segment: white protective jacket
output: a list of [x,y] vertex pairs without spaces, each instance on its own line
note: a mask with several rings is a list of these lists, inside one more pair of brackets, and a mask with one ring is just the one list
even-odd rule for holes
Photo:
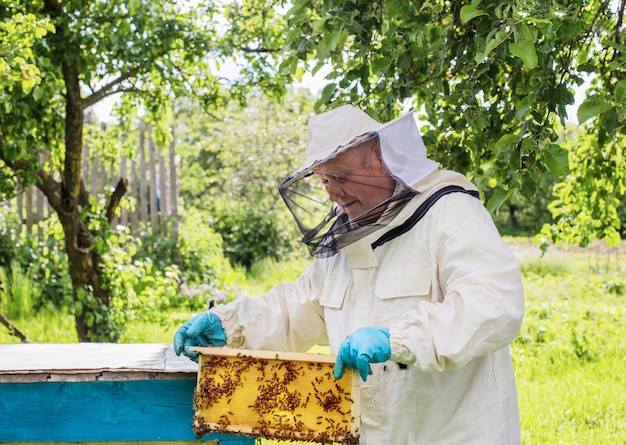
[[433,191],[452,184],[475,190],[474,186],[460,174],[448,171],[435,171],[412,186],[420,193],[404,208],[390,225],[348,246],[330,258],[316,259],[295,282],[280,284],[258,299],[242,298],[213,310],[221,319],[231,347],[303,352],[317,344],[329,344],[335,354],[344,338],[358,328],[366,326],[389,327],[392,353],[390,361],[372,365],[373,373],[361,386],[361,444],[426,445],[514,445],[520,443],[519,418],[515,381],[509,346],[518,333],[523,315],[523,291],[519,265],[500,237],[488,213],[479,200],[464,193],[453,193],[441,198],[418,224],[408,232],[374,249],[370,245],[384,233],[405,221]]

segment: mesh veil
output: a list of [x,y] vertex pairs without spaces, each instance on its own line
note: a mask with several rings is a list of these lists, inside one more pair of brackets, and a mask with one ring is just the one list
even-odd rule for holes
[[[288,178],[279,189],[282,197],[293,216],[303,236],[301,241],[308,246],[310,253],[319,259],[332,256],[342,248],[386,226],[417,192],[397,182],[394,194],[387,200],[381,203],[352,220],[336,205],[331,201],[319,178],[313,174],[312,170],[297,178]],[[378,218],[371,216],[380,212],[386,205],[386,208]]]

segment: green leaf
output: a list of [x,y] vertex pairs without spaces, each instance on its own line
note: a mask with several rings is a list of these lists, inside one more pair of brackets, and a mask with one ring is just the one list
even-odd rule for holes
[[609,247],[615,247],[619,246],[621,239],[619,231],[616,230],[612,227],[607,227],[605,230],[603,239]]
[[591,73],[595,72],[596,68],[594,64],[590,63],[584,63],[578,66],[578,70],[581,72]]
[[622,80],[618,82],[617,82],[615,86],[614,95],[616,101],[621,104],[624,105],[626,104],[626,80]]
[[321,101],[325,103],[328,103],[330,99],[333,95],[337,87],[336,83],[330,83],[325,86],[322,91],[321,97]]
[[318,59],[323,60],[329,57],[330,57],[330,52],[326,45],[324,41],[320,41],[316,48],[316,55]]
[[537,41],[537,37],[538,31],[536,27],[526,24],[521,24],[519,27],[519,36],[521,40],[529,40],[535,42]]
[[605,101],[601,99],[595,99],[591,100],[586,100],[582,103],[578,109],[577,114],[579,125],[594,117],[603,113],[610,109],[611,105]]
[[343,31],[340,29],[334,31],[332,31],[334,32],[325,38],[327,48],[331,51],[335,51],[339,42],[343,41]]
[[522,181],[522,187],[520,188],[520,192],[526,199],[530,200],[534,197],[537,191],[537,184],[535,180],[529,175],[525,175]]
[[94,323],[94,316],[92,312],[86,312],[85,315],[85,323],[88,328],[92,327]]
[[383,75],[387,73],[391,67],[393,61],[391,58],[379,57],[374,59],[372,63],[372,72],[377,75]]
[[500,189],[496,189],[493,194],[489,200],[486,206],[487,210],[492,214],[495,214],[502,205],[512,194],[515,191],[512,189],[508,190]]
[[475,63],[480,63],[485,58],[496,48],[504,42],[509,39],[509,34],[503,31],[499,31],[495,33],[494,37],[488,40],[483,54],[477,53],[475,59]]
[[475,1],[470,5],[466,5],[461,8],[460,15],[461,21],[464,25],[475,18],[480,16],[487,15],[487,12],[477,9],[477,3],[479,3]]
[[516,42],[509,43],[509,50],[511,54],[522,59],[525,67],[530,70],[534,69],[538,63],[538,58],[537,53],[535,47],[535,42],[531,40],[520,40]]
[[299,67],[296,67],[295,73],[293,73],[296,80],[300,82],[302,80],[304,73],[305,75],[305,70],[302,68],[298,66]]
[[530,108],[531,104],[530,98],[532,93],[527,96],[524,97],[519,101],[515,104],[516,113],[516,117],[518,120],[522,120],[527,110]]
[[488,127],[490,123],[489,119],[483,116],[479,116],[471,122],[472,126],[473,127],[478,130],[481,131]]
[[569,171],[569,162],[568,151],[560,146],[556,144],[550,144],[544,152],[543,155],[544,160],[548,169],[560,177],[565,176]]
[[574,21],[566,18],[566,19],[562,21],[560,26],[558,28],[557,33],[559,40],[567,44],[580,35],[584,28],[584,24],[579,21]]
[[521,169],[521,144],[517,144],[510,149],[508,154],[509,160],[508,164],[510,169],[514,171],[517,171]]
[[496,153],[501,154],[504,152],[508,151],[518,144],[520,137],[514,134],[506,134],[499,138],[495,145]]
[[537,17],[533,17],[531,21],[539,30],[544,36],[549,36],[553,34],[553,31],[554,27],[552,21],[549,19],[542,19]]

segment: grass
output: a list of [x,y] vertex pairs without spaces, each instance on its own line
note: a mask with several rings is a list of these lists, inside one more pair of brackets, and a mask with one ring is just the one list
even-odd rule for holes
[[[529,242],[514,241],[510,243],[522,266],[526,298],[526,315],[519,335],[512,346],[517,379],[521,415],[522,443],[526,445],[587,445],[626,445],[626,275],[626,254],[623,259],[618,252],[595,246],[588,250],[550,251],[543,257]],[[72,318],[68,315],[59,316],[48,310],[32,317],[13,320],[34,342],[76,342]],[[291,259],[283,265],[268,261],[257,265],[241,288],[251,294],[260,294],[277,282],[294,278],[307,266],[305,261]],[[169,343],[179,325],[189,318],[189,313],[172,312],[165,326],[138,321],[126,327],[122,342],[146,342]],[[17,343],[17,339],[8,335],[7,330],[0,326],[0,343]],[[263,440],[262,445],[276,445],[293,443]]]
[[606,445],[626,444],[626,312],[623,271],[619,261],[598,261],[595,254],[584,252],[556,252],[543,258],[533,255],[524,256],[520,259],[524,276],[526,303],[526,315],[519,335],[512,347],[518,385],[521,418],[522,440],[523,445],[548,444],[582,444]]

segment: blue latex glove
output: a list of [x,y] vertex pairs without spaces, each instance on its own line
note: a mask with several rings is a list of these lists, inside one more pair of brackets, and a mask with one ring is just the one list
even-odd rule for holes
[[385,328],[369,327],[364,327],[358,329],[346,338],[341,345],[338,352],[334,370],[334,375],[336,379],[340,379],[343,375],[346,367],[357,368],[363,381],[366,381],[368,376],[372,374],[370,363],[379,363],[387,361],[391,356],[390,336],[389,330]]
[[174,337],[174,350],[177,355],[183,354],[194,361],[198,362],[198,353],[187,348],[191,346],[222,346],[226,344],[226,335],[222,327],[221,321],[218,316],[210,312],[205,312],[196,315],[179,328]]

